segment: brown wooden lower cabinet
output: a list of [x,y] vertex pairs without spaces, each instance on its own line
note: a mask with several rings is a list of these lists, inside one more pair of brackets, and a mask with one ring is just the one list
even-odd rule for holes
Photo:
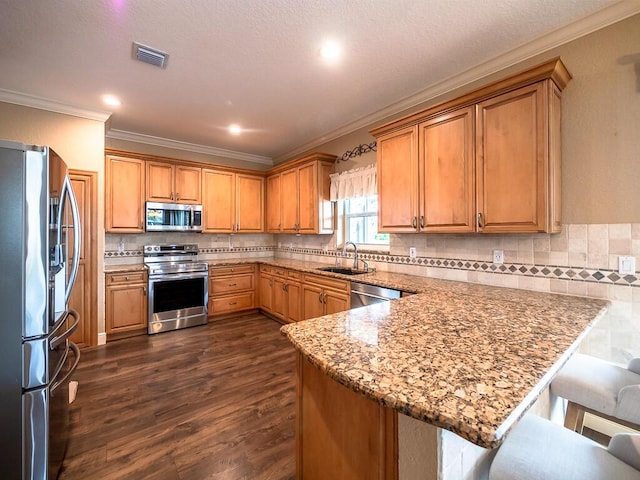
[[302,288],[303,300],[303,318],[307,319],[344,311],[350,309],[350,282],[348,281],[311,274],[305,274]]
[[261,265],[260,270],[260,308],[266,313],[278,319],[288,323],[294,322],[302,320],[301,295],[301,282],[302,274],[298,271],[266,265]]
[[238,264],[236,265],[214,266],[209,267],[209,289],[208,312],[209,317],[250,310],[256,308],[256,264]]
[[334,381],[309,362],[301,353],[297,355],[296,443],[296,478],[307,480],[341,479],[384,480],[394,480],[398,478],[398,417],[396,412]]
[[127,273],[106,273],[106,292],[105,312],[107,340],[142,334],[146,333],[148,320],[147,315],[147,281],[146,272],[131,272]]

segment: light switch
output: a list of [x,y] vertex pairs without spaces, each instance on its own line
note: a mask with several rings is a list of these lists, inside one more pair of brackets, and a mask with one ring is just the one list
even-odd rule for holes
[[636,260],[634,256],[619,256],[619,274],[624,275],[634,275],[636,272]]

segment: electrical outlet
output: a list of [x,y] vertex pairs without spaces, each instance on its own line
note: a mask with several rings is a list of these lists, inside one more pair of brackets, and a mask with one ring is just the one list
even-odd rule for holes
[[496,264],[503,264],[504,262],[504,251],[502,250],[493,250],[493,263]]
[[633,256],[619,256],[619,274],[624,275],[635,275],[636,271],[636,258]]
[[415,258],[417,254],[416,249],[415,247],[410,247],[409,250],[409,254],[410,258]]

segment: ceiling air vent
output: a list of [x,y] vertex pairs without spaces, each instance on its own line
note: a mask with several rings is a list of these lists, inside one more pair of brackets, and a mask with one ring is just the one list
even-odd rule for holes
[[140,44],[136,42],[133,42],[133,57],[138,60],[142,62],[150,64],[161,68],[165,68],[168,60],[169,55],[166,53],[156,49]]

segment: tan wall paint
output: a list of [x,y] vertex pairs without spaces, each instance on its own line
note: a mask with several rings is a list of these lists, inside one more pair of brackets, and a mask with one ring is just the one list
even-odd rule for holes
[[104,278],[102,274],[104,266],[104,122],[92,120],[26,107],[0,102],[0,138],[30,144],[47,145],[54,149],[72,169],[86,170],[98,172],[97,196],[98,200],[97,239],[97,280],[96,284],[98,305],[97,310],[98,333],[104,332]]
[[[367,130],[421,109],[439,103],[560,55],[573,77],[563,94],[562,106],[563,110],[562,128],[563,156],[563,224],[640,223],[640,189],[638,183],[640,176],[640,14],[520,63],[453,91],[340,138],[319,146],[312,150],[340,155],[361,143],[368,143],[374,139]],[[340,171],[361,165],[359,160],[349,165],[350,161],[340,165]]]

